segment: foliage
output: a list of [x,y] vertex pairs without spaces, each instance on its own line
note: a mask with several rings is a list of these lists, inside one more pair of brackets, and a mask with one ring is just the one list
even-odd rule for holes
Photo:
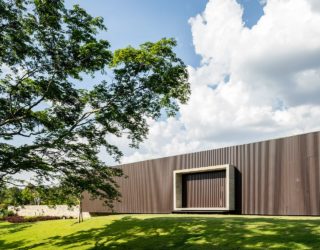
[[4,207],[8,207],[10,205],[15,206],[24,205],[26,201],[21,189],[17,187],[10,187],[12,188],[4,189],[3,189],[0,202]]
[[[109,167],[99,159],[98,154],[102,149],[118,161],[122,154],[120,150],[107,139],[112,135],[119,137],[128,136],[131,147],[137,147],[145,138],[148,132],[147,120],[160,118],[164,109],[168,115],[175,115],[180,103],[186,103],[190,92],[186,67],[173,51],[177,43],[172,39],[162,39],[156,43],[146,42],[138,48],[128,47],[111,53],[109,42],[98,38],[99,33],[106,30],[102,18],[89,15],[86,11],[77,5],[70,9],[65,8],[63,0],[0,0],[0,182],[7,182],[18,173],[31,172],[39,178],[48,182],[60,180],[63,186],[68,186],[67,191],[80,196],[85,189],[95,197],[102,198],[109,206],[119,195],[114,177],[123,175],[119,169]],[[103,81],[91,84],[95,79],[87,80],[99,73],[103,76]],[[80,81],[84,81],[85,88],[79,88]]]
[[79,224],[72,220],[62,220],[33,223],[12,224],[0,221],[0,249],[15,249],[19,248],[30,249],[135,249],[231,249],[318,249],[320,244],[320,219],[316,217],[278,217],[220,215],[115,215],[111,216],[96,217]]
[[19,188],[14,186],[8,187],[3,186],[1,190],[0,197],[0,206],[4,208],[4,209],[10,206],[36,205],[46,205],[53,206],[59,204],[65,204],[70,206],[79,204],[78,197],[73,195],[72,193],[67,193],[63,186],[42,186],[44,185],[35,186],[31,184],[27,184],[24,188]]
[[4,206],[0,205],[0,219],[4,219],[8,217],[10,217],[14,215],[15,215],[14,211],[10,210],[8,210],[8,208]]

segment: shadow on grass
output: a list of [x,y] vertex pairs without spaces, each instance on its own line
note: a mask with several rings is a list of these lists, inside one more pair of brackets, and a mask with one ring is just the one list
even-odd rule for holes
[[16,241],[8,243],[3,240],[0,240],[0,249],[8,250],[9,249],[19,249],[19,247],[21,247],[24,243],[24,241],[20,240],[21,241]]
[[93,241],[95,245],[92,249],[258,249],[267,249],[273,247],[279,249],[316,249],[320,247],[320,220],[303,220],[264,218],[250,218],[228,217],[219,218],[197,217],[162,217],[142,219],[127,216],[101,228],[82,231],[63,237],[53,237],[49,239],[50,243],[58,247],[68,248],[71,247],[81,247]]
[[1,223],[0,226],[0,231],[1,231],[5,230],[6,232],[11,234],[12,233],[18,232],[27,228],[31,226],[30,223],[23,223],[19,224],[9,223]]
[[[7,233],[12,234],[18,232],[27,228],[31,226],[30,225],[29,223],[25,224],[17,224],[1,223],[0,226],[0,234],[3,233]],[[0,240],[0,249],[19,249],[19,247],[23,246],[25,242],[26,241],[20,240],[12,242],[9,243],[3,240]]]

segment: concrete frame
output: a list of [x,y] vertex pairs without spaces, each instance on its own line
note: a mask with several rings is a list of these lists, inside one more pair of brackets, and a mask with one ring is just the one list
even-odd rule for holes
[[[235,186],[234,177],[235,175],[233,166],[229,164],[224,165],[210,166],[206,167],[196,168],[177,170],[173,171],[173,207],[174,211],[230,211],[235,210]],[[218,171],[225,170],[226,172],[226,207],[200,207],[202,208],[197,207],[193,208],[182,208],[182,175],[184,174],[204,172]]]

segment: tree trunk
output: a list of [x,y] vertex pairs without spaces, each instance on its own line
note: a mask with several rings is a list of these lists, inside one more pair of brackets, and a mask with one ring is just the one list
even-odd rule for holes
[[78,223],[83,222],[82,207],[82,199],[80,199],[79,208],[79,210]]
[[82,198],[80,198],[79,207],[79,216],[78,220],[79,224],[81,222],[83,222],[82,206]]

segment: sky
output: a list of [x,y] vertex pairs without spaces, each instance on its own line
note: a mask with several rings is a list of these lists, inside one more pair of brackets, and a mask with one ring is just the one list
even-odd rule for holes
[[[155,41],[163,37],[175,37],[178,42],[176,52],[188,66],[192,93],[188,104],[180,106],[180,113],[176,117],[157,121],[149,120],[150,130],[147,140],[141,144],[140,149],[130,149],[126,138],[109,137],[110,142],[118,145],[124,153],[123,163],[143,160],[252,142],[319,130],[320,104],[320,0],[156,0],[110,0],[106,1],[68,0],[67,5],[78,4],[87,10],[91,15],[104,17],[108,32],[99,35],[109,40],[114,50],[129,45],[136,46],[146,41]],[[112,160],[102,151],[101,158],[112,165]]]
[[[87,10],[91,15],[103,17],[108,30],[106,33],[99,34],[100,36],[110,41],[112,49],[122,48],[129,45],[136,46],[146,41],[156,41],[164,37],[174,37],[178,42],[176,53],[183,59],[186,64],[193,66],[198,66],[202,58],[195,53],[189,21],[190,18],[204,11],[208,0],[114,0],[109,0],[105,1],[99,0],[94,1],[80,0],[67,0],[66,4],[69,9],[72,5],[77,4]],[[243,19],[246,25],[250,27],[256,23],[263,13],[262,5],[259,0],[236,0],[244,7],[244,14]]]

